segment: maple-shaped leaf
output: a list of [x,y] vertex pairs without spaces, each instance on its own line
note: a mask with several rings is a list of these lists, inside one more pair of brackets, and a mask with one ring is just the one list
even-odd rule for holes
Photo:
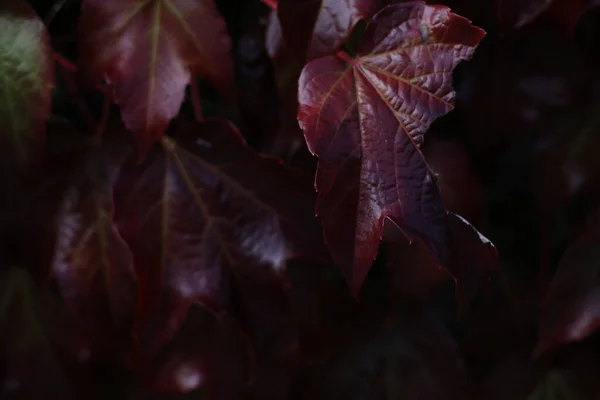
[[54,66],[52,60],[52,49],[50,45],[48,33],[43,23],[32,8],[23,0],[0,0],[0,145],[5,149],[10,149],[10,156],[20,162],[29,161],[33,152],[37,151],[44,141],[46,120],[51,112],[51,90],[54,84]]
[[184,99],[185,88],[196,75],[204,76],[223,92],[231,83],[233,78],[233,67],[230,51],[231,45],[224,21],[212,0],[85,0],[79,22],[80,36],[80,64],[86,81],[97,82],[104,76],[114,85],[114,100],[119,104],[125,125],[137,135],[142,155],[153,142],[158,140],[172,118],[177,115]]
[[452,70],[461,61],[470,58],[485,33],[465,19],[452,13],[444,6],[428,6],[420,1],[387,6],[369,22],[355,59],[343,53],[311,61],[305,67],[299,80],[299,104],[298,119],[311,152],[320,158],[315,185],[319,194],[316,209],[322,220],[326,241],[337,264],[345,270],[353,292],[357,294],[376,254],[382,233],[384,218],[388,217],[410,237],[422,239],[441,264],[447,262],[446,213],[434,176],[421,151],[425,132],[434,120],[452,110],[455,93],[452,87]]
[[[135,160],[123,167],[114,193],[118,198],[116,219],[121,232],[132,248],[141,290],[138,327],[148,326],[148,333],[158,328],[157,341],[169,337],[178,327],[191,302],[201,301],[215,310],[222,310],[228,304],[230,279],[241,268],[254,274],[279,273],[289,257],[299,253],[326,254],[312,208],[314,196],[309,177],[286,168],[277,160],[260,156],[247,147],[238,131],[228,121],[216,119],[196,124],[180,121],[174,139],[163,138],[163,146],[152,151],[144,164],[138,166]],[[148,320],[149,313],[156,315]]]
[[379,0],[279,0],[277,4],[277,13],[281,26],[281,32],[285,43],[292,53],[302,59],[312,59],[327,55],[334,54],[348,37],[355,25],[360,19],[372,16],[379,6]]
[[63,298],[93,332],[102,332],[104,340],[127,338],[131,332],[136,302],[137,281],[133,266],[133,259],[130,249],[119,233],[113,221],[114,208],[112,194],[112,186],[117,177],[119,167],[125,156],[125,149],[115,144],[100,146],[96,144],[89,152],[87,163],[82,168],[81,173],[67,190],[56,218],[57,222],[56,242],[52,264],[52,274],[57,281]]
[[571,244],[562,257],[554,276],[545,295],[545,299],[539,322],[539,334],[536,354],[540,354],[547,350],[563,343],[575,341],[584,339],[600,327],[600,230],[596,227],[585,232]]

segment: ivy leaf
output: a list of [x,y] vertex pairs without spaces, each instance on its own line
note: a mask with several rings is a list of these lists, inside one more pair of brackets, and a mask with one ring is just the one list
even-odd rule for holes
[[353,292],[357,294],[376,254],[382,234],[384,218],[388,217],[410,237],[422,240],[442,265],[448,260],[446,213],[434,176],[421,151],[425,132],[434,120],[452,110],[455,94],[453,90],[451,72],[460,61],[470,58],[485,33],[465,19],[449,12],[447,7],[426,5],[420,1],[388,6],[375,15],[367,27],[355,59],[342,53],[312,61],[305,66],[299,81],[299,107],[298,118],[311,152],[320,158],[315,184],[318,194],[316,209],[322,220],[325,237],[335,261],[345,271]]
[[140,151],[143,155],[153,142],[159,140],[172,118],[178,114],[183,101],[186,87],[196,75],[204,76],[223,92],[231,84],[233,77],[233,67],[230,51],[231,45],[224,21],[212,0],[85,0],[79,22],[81,56],[79,61],[86,81],[97,83],[103,76],[114,85],[114,100],[119,104],[125,125],[138,137]]
[[67,304],[76,311],[79,317],[87,323],[92,332],[102,332],[103,340],[127,338],[131,333],[136,302],[137,283],[131,251],[113,223],[114,206],[112,196],[112,186],[117,176],[119,166],[125,157],[121,148],[106,145],[100,148],[95,145],[90,151],[87,163],[78,179],[65,193],[57,218],[57,239],[52,266],[52,273],[58,283],[62,295]]
[[306,1],[290,0],[279,0],[277,7],[278,16],[284,41],[292,53],[304,60],[305,56],[308,60],[335,53],[350,34],[355,25],[360,19],[370,17],[376,10],[379,4],[379,0],[310,0]]
[[154,149],[144,164],[138,166],[135,160],[123,168],[115,190],[117,205],[116,219],[123,235],[133,250],[135,266],[140,280],[141,301],[137,329],[149,333],[146,339],[151,341],[157,329],[156,345],[173,334],[186,314],[190,304],[201,301],[217,312],[228,305],[230,281],[236,270],[254,274],[279,273],[289,257],[303,253],[316,254],[323,246],[312,208],[314,197],[309,178],[286,168],[276,160],[259,156],[247,147],[238,131],[228,121],[216,119],[192,125],[180,121],[175,140],[163,138],[163,147]]
[[548,288],[539,321],[539,338],[535,353],[540,354],[549,349],[561,344],[584,339],[600,327],[600,230],[596,227],[585,232],[571,244],[562,257],[557,270]]
[[29,161],[32,155],[44,142],[46,120],[51,111],[51,90],[54,84],[54,66],[52,60],[52,51],[47,30],[33,9],[24,0],[1,0],[0,6],[0,145],[15,154],[15,159],[21,163]]

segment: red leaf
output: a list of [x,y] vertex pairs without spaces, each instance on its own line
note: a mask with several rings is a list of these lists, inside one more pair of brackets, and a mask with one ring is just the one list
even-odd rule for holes
[[[142,365],[145,384],[151,391],[164,394],[201,393],[204,399],[240,399],[251,371],[252,357],[247,344],[233,320],[227,316],[216,317],[203,307],[193,305],[184,323],[170,344],[154,359],[146,365]],[[149,397],[146,392],[140,399]]]
[[600,231],[597,227],[586,232],[571,244],[564,254],[548,289],[539,322],[539,338],[535,353],[539,354],[562,343],[580,340],[585,338],[600,327]]
[[345,270],[353,292],[357,294],[377,252],[385,216],[389,218],[411,237],[423,240],[439,262],[447,262],[446,214],[435,179],[420,150],[426,130],[436,118],[452,110],[455,93],[451,85],[451,70],[462,60],[468,59],[485,33],[465,19],[450,13],[448,7],[428,6],[419,1],[385,7],[367,26],[357,57],[350,60],[348,56],[331,56],[310,62],[303,70],[299,84],[299,121],[311,152],[320,157],[315,186],[318,192],[317,213],[323,220],[325,236],[335,262]]
[[446,268],[456,280],[456,295],[458,306],[458,315],[461,316],[478,292],[484,282],[490,277],[491,273],[499,270],[499,263],[495,246],[473,226],[459,215],[449,212],[447,217],[451,251],[451,259],[446,263]]
[[302,59],[307,58],[308,60],[335,53],[350,34],[355,24],[362,18],[368,18],[378,9],[379,0],[279,0],[277,10],[278,16],[281,23],[282,36],[286,44],[294,54]]
[[436,316],[424,310],[418,308],[414,310],[404,310],[400,316],[375,327],[376,331],[365,338],[365,329],[360,330],[356,326],[355,339],[341,348],[336,357],[315,375],[312,390],[306,398],[317,400],[326,399],[330,400],[399,399],[474,399],[474,386],[468,374],[454,339]]
[[79,22],[80,32],[80,62],[84,75],[92,82],[97,82],[104,76],[114,85],[116,102],[120,105],[125,126],[136,134],[139,140],[141,153],[145,153],[151,144],[159,139],[173,117],[177,115],[184,98],[185,87],[197,75],[204,76],[223,91],[232,83],[233,69],[230,53],[230,41],[225,25],[212,0],[151,0],[142,2],[131,0],[85,0]]
[[44,143],[47,119],[51,112],[51,91],[54,84],[54,66],[52,60],[52,50],[46,28],[33,9],[24,0],[0,0],[0,77],[0,137],[0,147],[10,149],[2,157],[14,158],[20,163],[30,161],[33,153],[37,152]]
[[109,335],[119,335],[118,339],[127,338],[131,333],[135,308],[137,284],[131,251],[118,232],[113,222],[113,210],[112,185],[116,178],[119,165],[124,157],[123,152],[108,148],[93,148],[90,153],[88,165],[84,167],[77,181],[66,192],[58,215],[57,240],[52,267],[52,272],[58,283],[63,298],[88,325],[92,332],[103,332],[102,339],[107,340]]
[[[241,267],[252,274],[279,273],[288,258],[299,252],[317,254],[323,246],[312,210],[314,198],[309,179],[286,168],[274,159],[264,158],[254,153],[246,146],[237,130],[226,120],[210,120],[200,124],[180,126],[176,141],[164,138],[163,149],[156,149],[144,165],[124,167],[115,194],[122,200],[117,202],[117,220],[125,238],[133,249],[136,269],[141,281],[140,327],[148,325],[149,332],[158,327],[158,341],[169,337],[178,327],[190,304],[197,301],[204,302],[214,310],[222,310],[229,302],[229,280]],[[147,312],[159,314],[149,322]]]

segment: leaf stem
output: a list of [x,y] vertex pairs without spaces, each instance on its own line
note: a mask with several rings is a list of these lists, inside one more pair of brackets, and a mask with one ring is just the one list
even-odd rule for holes
[[55,52],[53,52],[53,57],[54,61],[55,61],[64,68],[71,72],[75,72],[78,70],[77,69],[76,65],[66,58],[59,53]]
[[262,0],[262,2],[270,8],[275,11],[277,10],[277,0]]
[[44,20],[46,27],[49,27],[51,23],[56,15],[63,7],[67,2],[69,0],[57,0],[53,5]]
[[202,109],[200,99],[197,82],[197,79],[193,78],[191,84],[191,98],[193,106],[195,119],[198,121],[202,121],[203,120],[202,113]]
[[94,140],[99,141],[102,134],[105,130],[110,113],[110,107],[112,102],[111,95],[105,94],[104,98],[104,102],[101,116],[97,126]]
[[355,63],[355,59],[345,52],[343,51],[338,51],[336,54],[336,56],[351,65]]

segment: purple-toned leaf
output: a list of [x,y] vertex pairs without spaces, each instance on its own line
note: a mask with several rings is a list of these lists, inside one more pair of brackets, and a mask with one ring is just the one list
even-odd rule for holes
[[67,189],[57,216],[57,236],[52,265],[52,274],[57,281],[63,298],[93,332],[102,332],[105,340],[114,335],[119,335],[118,339],[127,338],[131,333],[136,302],[137,280],[133,267],[133,259],[130,249],[121,236],[113,222],[114,206],[112,196],[112,186],[118,175],[118,169],[124,157],[124,153],[114,148],[98,148],[94,147],[89,154],[89,161],[71,187]]
[[114,101],[120,105],[122,116],[126,126],[135,133],[139,140],[141,154],[145,152],[153,142],[158,141],[172,118],[178,114],[184,98],[185,88],[196,75],[203,76],[224,92],[233,81],[233,65],[230,52],[231,45],[224,21],[218,12],[213,0],[173,0],[167,1],[153,0],[140,2],[136,0],[86,0],[83,4],[81,17],[79,21],[80,39],[80,64],[84,78],[90,83],[97,83],[103,76],[114,85]]
[[333,54],[340,49],[341,45],[350,34],[356,23],[362,18],[369,18],[377,9],[379,5],[379,0],[279,0],[277,10],[284,42],[292,52],[301,59],[312,59]]
[[368,25],[355,59],[345,55],[324,57],[306,64],[300,79],[298,118],[311,152],[320,158],[315,185],[318,192],[316,211],[322,220],[325,237],[335,261],[345,271],[353,292],[357,294],[376,254],[382,233],[384,218],[389,218],[409,236],[423,241],[441,264],[448,261],[446,213],[433,173],[427,164],[421,150],[425,132],[434,120],[452,110],[454,97],[451,72],[458,63],[471,57],[484,32],[442,6],[428,6],[419,1],[385,7]]
[[155,148],[149,155],[147,162],[138,166],[134,160],[122,169],[115,191],[117,198],[117,221],[121,232],[133,250],[135,267],[140,280],[139,329],[148,326],[148,333],[158,329],[157,340],[167,338],[175,332],[193,302],[203,302],[217,312],[228,306],[230,281],[237,273],[266,274],[281,273],[287,259],[297,254],[326,255],[312,209],[314,198],[309,178],[285,167],[275,159],[261,157],[247,147],[237,130],[226,120],[209,120],[198,124],[186,124],[181,121],[175,139],[164,138],[162,148]]

